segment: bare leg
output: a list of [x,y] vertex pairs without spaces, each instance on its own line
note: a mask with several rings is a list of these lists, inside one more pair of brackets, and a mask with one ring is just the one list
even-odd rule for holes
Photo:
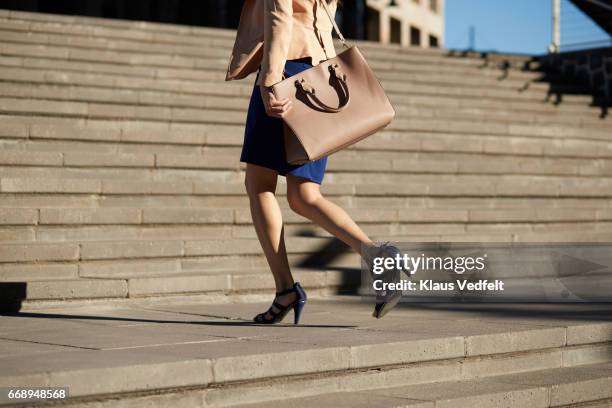
[[300,177],[287,176],[287,199],[292,210],[301,215],[309,219],[345,243],[362,256],[362,245],[373,245],[372,241],[365,233],[342,208],[328,200],[321,194],[319,184]]
[[[277,172],[267,168],[247,163],[245,185],[249,197],[251,214],[255,230],[273,275],[277,293],[292,286],[294,282],[289,265],[285,246],[282,213],[275,195],[277,180]],[[283,305],[291,303],[296,295],[292,293],[277,298],[278,302]],[[271,315],[267,314],[265,319],[271,319]]]
[[[320,192],[320,185],[303,178],[288,176],[287,181],[288,185],[287,196],[290,206],[295,212],[311,220],[351,247],[369,264],[374,254],[369,249],[375,249],[374,244],[365,233],[342,208],[324,198]],[[373,316],[379,318],[385,316],[391,309],[397,305],[402,294],[401,290],[385,291],[383,297],[377,299]],[[391,277],[396,283],[402,273],[397,269],[398,275]]]
[[277,180],[277,171],[248,163],[247,165],[245,183],[250,203],[250,210],[255,230],[269,265],[273,274],[277,291],[280,291],[289,287],[294,284],[290,269],[285,246],[282,213],[275,195]]

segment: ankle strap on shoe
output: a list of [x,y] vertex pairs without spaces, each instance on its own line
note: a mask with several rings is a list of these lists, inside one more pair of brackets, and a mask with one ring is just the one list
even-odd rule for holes
[[290,293],[295,292],[297,284],[298,285],[300,284],[298,283],[293,283],[295,284],[291,287],[282,291],[278,292],[276,292],[276,296],[280,296],[285,295]]

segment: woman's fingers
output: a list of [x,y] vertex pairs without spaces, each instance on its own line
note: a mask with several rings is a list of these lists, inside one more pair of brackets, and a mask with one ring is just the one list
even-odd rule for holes
[[283,102],[282,106],[286,108],[287,109],[292,106],[292,101],[289,99],[287,98],[283,100]]
[[271,98],[269,102],[270,102],[270,106],[276,107],[279,106],[283,106],[291,102],[291,100],[287,98],[282,99],[280,100]]
[[277,99],[275,95],[270,92],[268,102],[268,107],[267,111],[269,115],[274,117],[281,118],[287,113],[292,106],[292,102],[289,98]]
[[285,114],[291,109],[292,105],[291,101],[287,99],[288,100],[283,100],[283,103],[278,103],[270,106],[269,109],[270,113],[271,113],[278,117],[282,117]]
[[270,96],[269,101],[271,106],[281,106],[286,104],[291,101],[290,100],[289,98],[277,99],[274,93],[270,92]]
[[272,110],[281,112],[283,111],[287,111],[292,105],[291,101],[290,100],[286,100],[284,103],[272,105],[270,107]]

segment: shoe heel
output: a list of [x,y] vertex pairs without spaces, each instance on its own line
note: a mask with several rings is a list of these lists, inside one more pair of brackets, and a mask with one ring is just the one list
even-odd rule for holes
[[293,308],[294,312],[294,323],[296,326],[299,322],[301,315],[303,309],[306,303],[306,300],[301,300],[297,302],[296,302]]

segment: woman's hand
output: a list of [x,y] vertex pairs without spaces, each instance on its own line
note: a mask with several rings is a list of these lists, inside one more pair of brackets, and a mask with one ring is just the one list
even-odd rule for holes
[[260,86],[262,100],[267,114],[272,117],[279,118],[283,118],[286,114],[292,107],[292,101],[288,98],[280,99],[276,99],[276,97],[272,91],[268,87]]

